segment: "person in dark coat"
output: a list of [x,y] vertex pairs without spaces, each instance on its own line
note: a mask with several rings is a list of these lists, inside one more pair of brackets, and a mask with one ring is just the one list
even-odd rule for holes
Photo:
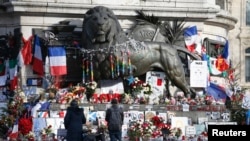
[[86,122],[86,117],[85,117],[83,108],[79,108],[78,103],[78,102],[75,98],[70,104],[70,105],[67,109],[66,116],[65,114],[64,121],[64,125],[67,130],[67,134],[66,139],[68,141],[81,141],[83,140],[82,131],[83,133],[82,127]]
[[[123,110],[118,104],[118,100],[114,98],[111,101],[111,107],[106,110],[106,114],[105,119],[106,120],[108,124],[108,128],[109,132],[110,141],[122,141],[122,130],[121,126],[123,125],[124,115]],[[114,123],[114,121],[112,121],[111,117],[113,113],[114,111],[115,113],[115,111],[119,113],[120,114],[120,118],[115,119],[120,121],[116,121],[120,123],[120,128],[118,129],[112,129],[114,128],[110,126],[114,126],[110,123]]]

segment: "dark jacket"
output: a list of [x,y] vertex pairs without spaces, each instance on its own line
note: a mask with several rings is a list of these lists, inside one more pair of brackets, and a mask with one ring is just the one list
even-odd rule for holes
[[[115,109],[113,110],[119,110],[121,115],[121,121],[120,121],[122,126],[124,118],[124,116],[123,109],[118,106],[118,104],[114,104],[110,107],[113,108]],[[113,121],[110,121],[111,113],[112,112],[110,108],[106,110],[106,114],[105,119],[108,123],[108,127],[109,126],[109,122],[111,122]]]
[[82,125],[86,123],[86,119],[82,108],[74,107],[68,107],[67,110],[66,114],[64,118],[64,123],[65,127],[67,130],[67,135],[66,137],[67,141],[82,141]]

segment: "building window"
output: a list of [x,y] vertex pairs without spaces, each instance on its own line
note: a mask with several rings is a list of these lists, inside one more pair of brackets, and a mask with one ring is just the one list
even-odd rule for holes
[[246,25],[250,25],[250,0],[246,0]]
[[210,57],[217,58],[221,53],[222,55],[222,53],[224,49],[224,43],[219,41],[212,40],[207,38],[205,38],[204,41],[204,45],[206,48],[206,54],[210,56]]
[[225,1],[223,0],[216,0],[216,5],[219,5],[221,9],[227,10],[225,8]]
[[245,51],[245,80],[246,82],[250,82],[250,47],[248,47]]

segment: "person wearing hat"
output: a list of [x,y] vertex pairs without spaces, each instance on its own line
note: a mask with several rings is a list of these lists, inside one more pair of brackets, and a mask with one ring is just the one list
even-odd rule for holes
[[106,110],[106,114],[105,119],[107,122],[109,133],[110,141],[122,141],[122,128],[121,128],[123,124],[124,116],[123,109],[118,106],[118,100],[114,98],[111,101],[111,107]]
[[82,141],[83,139],[82,133],[83,129],[82,130],[82,125],[86,123],[86,117],[85,117],[83,108],[79,108],[78,103],[79,102],[75,99],[73,99],[70,104],[70,105],[67,109],[66,116],[65,114],[64,121],[65,130],[66,128],[67,130],[66,140],[69,141]]

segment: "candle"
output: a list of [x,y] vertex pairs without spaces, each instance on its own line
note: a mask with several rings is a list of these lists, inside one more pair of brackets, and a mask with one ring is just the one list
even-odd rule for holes
[[129,68],[128,72],[129,70],[129,75],[133,74],[132,73],[132,69],[130,56],[130,52],[128,51],[127,50],[128,60],[128,70]]
[[111,53],[110,57],[110,61],[111,71],[111,77],[114,78],[114,66],[113,59],[113,55]]
[[119,62],[119,58],[120,57],[116,56],[116,67],[117,75],[118,77],[120,75],[119,64],[120,66]]
[[94,78],[93,65],[93,61],[92,57],[93,57],[91,53],[90,60],[90,81],[93,82]]
[[121,52],[122,56],[121,54],[122,58],[122,75],[126,74],[125,73],[125,65],[124,52],[123,51]]

